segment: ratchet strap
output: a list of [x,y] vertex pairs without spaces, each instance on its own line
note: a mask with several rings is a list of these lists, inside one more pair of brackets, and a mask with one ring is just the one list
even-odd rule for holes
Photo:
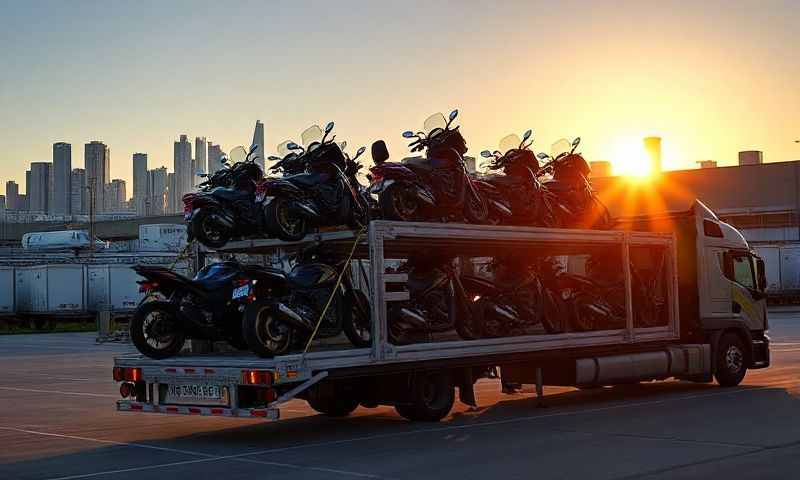
[[340,271],[335,285],[321,313],[314,329],[306,344],[302,355],[305,356],[311,345],[332,302],[340,287],[346,270],[349,266],[357,246],[367,229],[366,225],[358,232],[350,250],[349,254]]

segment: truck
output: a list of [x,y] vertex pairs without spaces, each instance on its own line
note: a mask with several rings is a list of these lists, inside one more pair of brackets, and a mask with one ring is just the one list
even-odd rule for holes
[[[539,397],[545,384],[581,388],[675,378],[697,382],[717,382],[726,388],[740,384],[748,369],[766,368],[770,363],[764,262],[752,252],[743,236],[697,200],[688,211],[621,218],[614,230],[585,230],[411,222],[371,221],[366,235],[356,232],[338,232],[309,235],[302,242],[322,242],[365,261],[371,310],[371,347],[360,348],[314,343],[306,351],[262,359],[251,354],[189,353],[158,361],[138,355],[124,355],[114,359],[113,379],[121,385],[117,411],[160,414],[226,416],[278,420],[285,402],[300,397],[316,411],[329,416],[346,416],[360,406],[392,405],[401,416],[413,421],[439,421],[449,413],[456,398],[469,405],[475,405],[474,383],[482,377],[499,375],[503,385],[533,384]],[[507,255],[521,263],[552,259],[574,274],[587,274],[600,259],[612,259],[616,266],[608,271],[620,284],[622,323],[569,326],[556,330],[537,327],[503,337],[482,336],[467,340],[454,335],[431,335],[410,343],[395,341],[388,311],[399,302],[409,302],[408,276],[397,262],[420,254],[447,255],[465,259],[484,259]],[[228,253],[264,253],[277,248],[289,249],[294,246],[276,240],[258,239],[230,242],[223,250]],[[659,309],[645,308],[635,292],[656,292]]]

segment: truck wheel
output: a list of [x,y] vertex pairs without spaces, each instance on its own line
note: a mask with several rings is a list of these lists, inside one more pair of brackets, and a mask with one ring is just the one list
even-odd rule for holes
[[744,343],[738,335],[734,333],[726,333],[721,337],[717,348],[716,357],[716,370],[714,375],[720,386],[727,387],[737,386],[743,379],[747,371],[746,362],[746,352]]
[[436,422],[447,416],[452,408],[455,397],[455,389],[450,375],[438,372],[420,374],[414,377],[414,382],[412,388],[412,402],[397,404],[394,409],[403,417],[412,421],[421,421]]
[[332,417],[342,417],[347,416],[354,411],[359,405],[359,401],[347,396],[341,397],[326,397],[322,398],[315,396],[310,396],[307,401],[311,408],[320,413]]

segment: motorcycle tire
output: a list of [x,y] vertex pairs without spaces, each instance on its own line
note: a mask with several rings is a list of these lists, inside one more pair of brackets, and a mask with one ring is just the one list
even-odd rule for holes
[[262,358],[269,358],[286,353],[292,349],[294,333],[293,329],[287,324],[281,321],[274,312],[274,308],[271,301],[265,300],[257,300],[246,307],[242,322],[242,332],[249,349]]
[[349,341],[357,348],[363,348],[371,346],[372,341],[371,332],[371,311],[369,301],[364,293],[359,290],[355,290],[345,303],[344,317],[342,327],[345,334]]
[[420,212],[421,208],[420,202],[413,193],[409,191],[407,186],[400,184],[392,184],[379,195],[379,205],[382,218],[389,220],[402,221],[414,221],[421,220]]
[[[150,358],[157,359],[164,359],[176,355],[183,347],[185,340],[185,333],[182,328],[177,309],[172,303],[164,301],[151,301],[140,304],[130,322],[130,334],[132,342],[139,352]],[[164,324],[159,326],[158,322],[166,322],[167,332],[161,331],[159,338],[151,337],[153,326],[164,328]],[[148,323],[150,316],[158,314],[163,317],[156,320],[156,324]],[[151,344],[151,340],[156,340],[160,346],[165,337],[164,347]]]
[[227,228],[215,225],[212,217],[217,212],[207,209],[200,209],[193,215],[190,227],[194,237],[204,245],[210,248],[221,248],[231,239],[231,233]]
[[289,210],[291,200],[281,197],[277,197],[270,202],[264,209],[264,213],[267,230],[271,235],[285,241],[294,242],[302,240],[308,234],[308,223],[306,219],[293,215]]

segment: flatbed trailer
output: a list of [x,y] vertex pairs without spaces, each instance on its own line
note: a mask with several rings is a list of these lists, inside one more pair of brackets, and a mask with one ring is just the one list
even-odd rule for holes
[[[710,382],[715,374],[721,384],[738,384],[746,369],[769,366],[769,340],[766,334],[766,313],[754,307],[761,299],[746,303],[715,261],[706,256],[718,251],[749,252],[743,237],[698,202],[691,211],[655,219],[631,219],[620,223],[620,230],[582,230],[427,223],[372,221],[367,233],[344,231],[308,235],[302,242],[288,243],[269,239],[232,242],[218,252],[258,254],[294,249],[310,242],[321,242],[366,261],[372,313],[372,345],[366,349],[314,344],[308,352],[261,358],[249,353],[186,354],[158,361],[137,354],[115,358],[114,378],[121,382],[122,399],[116,402],[118,411],[279,419],[281,405],[295,398],[305,399],[317,411],[334,416],[346,415],[359,406],[394,405],[402,416],[414,420],[439,420],[451,410],[456,387],[462,402],[475,405],[473,382],[499,371],[504,385],[535,384],[540,395],[543,385],[593,386],[673,378]],[[386,268],[395,259],[408,258],[421,252],[442,252],[472,259],[496,255],[500,252],[518,252],[521,259],[556,255],[572,261],[589,252],[617,252],[624,288],[625,324],[584,331],[565,329],[563,333],[528,332],[514,336],[468,340],[448,338],[398,345],[392,343],[388,334],[387,304],[409,300],[409,293],[401,288],[408,276]],[[655,323],[634,312],[632,258],[648,258],[650,250],[660,252],[664,312]],[[727,314],[721,308],[720,290],[728,289]],[[749,260],[755,280],[757,260]],[[727,365],[725,358],[738,359],[738,365]],[[751,293],[759,298],[757,287]],[[738,366],[739,372],[726,371]]]

